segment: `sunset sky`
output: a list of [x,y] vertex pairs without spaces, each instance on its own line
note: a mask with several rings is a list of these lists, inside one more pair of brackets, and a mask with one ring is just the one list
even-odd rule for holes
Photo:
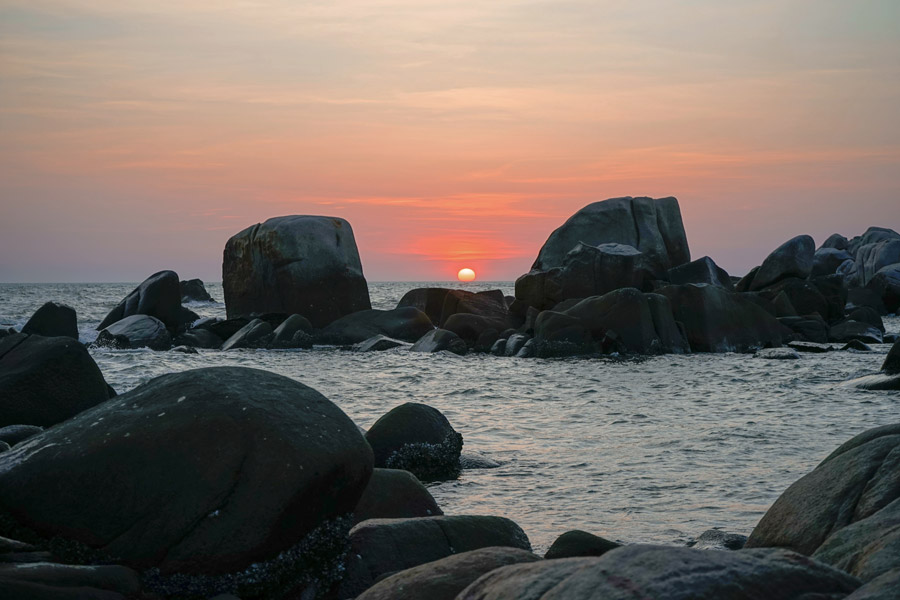
[[203,0],[0,0],[0,281],[136,281],[167,267],[186,277],[220,280],[222,250],[229,235],[269,217],[293,213],[344,216],[354,229],[368,280],[444,280],[471,266],[482,280],[510,280],[527,271],[549,232],[588,202],[621,195],[678,196],[693,257],[709,255],[733,274],[743,274],[783,240],[807,232],[820,243],[833,231],[855,236],[872,224],[900,229],[900,3],[896,0],[655,0],[442,1],[424,0],[245,1]]

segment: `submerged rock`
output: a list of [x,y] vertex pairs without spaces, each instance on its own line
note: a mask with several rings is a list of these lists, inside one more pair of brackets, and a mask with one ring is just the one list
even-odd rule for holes
[[182,303],[193,302],[215,302],[206,289],[202,280],[198,279],[192,279],[190,280],[183,280],[179,282],[179,286]]
[[426,314],[413,307],[404,307],[390,310],[371,309],[357,312],[341,317],[323,329],[317,337],[321,343],[341,345],[357,344],[377,335],[381,335],[407,342],[414,342],[435,329]]
[[715,529],[711,529],[704,532],[699,536],[691,547],[696,549],[711,550],[741,550],[745,545],[747,540],[747,536],[738,534],[730,533]]
[[598,557],[613,549],[620,547],[620,544],[581,530],[571,530],[560,535],[553,543],[544,556],[545,559],[556,559],[576,557]]
[[149,277],[130,293],[102,320],[97,329],[102,330],[122,319],[135,315],[146,315],[156,318],[169,328],[174,329],[183,323],[181,316],[181,298],[178,275],[173,271],[168,271],[157,272]]
[[758,358],[773,360],[795,360],[800,358],[800,356],[796,350],[792,348],[769,348],[767,349],[761,349],[756,352],[754,356]]
[[72,307],[54,302],[47,302],[39,308],[22,328],[22,333],[39,335],[47,337],[63,336],[70,337],[77,340],[79,336],[76,313]]

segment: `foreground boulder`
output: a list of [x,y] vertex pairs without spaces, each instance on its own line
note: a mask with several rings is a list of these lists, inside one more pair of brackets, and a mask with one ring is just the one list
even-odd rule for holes
[[891,568],[900,566],[900,538],[896,532],[900,521],[900,487],[896,484],[900,477],[900,423],[872,429],[862,433],[842,445],[812,471],[790,486],[770,508],[748,538],[747,548],[780,546],[836,564],[866,579],[874,577]]
[[434,330],[434,326],[426,314],[413,307],[403,307],[390,310],[370,309],[353,313],[337,319],[322,330],[316,338],[322,343],[341,345],[357,344],[377,335],[381,335],[407,342],[414,342],[427,333]]
[[405,470],[376,468],[373,473],[363,494],[354,510],[354,524],[370,519],[427,517],[444,515],[430,493],[413,474]]
[[19,333],[0,339],[0,427],[23,424],[46,427],[61,422],[109,398],[109,388],[99,368],[83,345],[68,337],[45,337]]
[[60,564],[47,562],[27,563],[29,564],[0,563],[0,596],[13,600],[121,600],[138,597],[141,591],[141,585],[138,573],[126,567],[115,565],[87,566]]
[[193,302],[215,302],[206,289],[202,280],[198,279],[192,279],[179,281],[179,285],[182,303]]
[[302,576],[304,561],[341,552],[342,518],[353,510],[372,472],[371,451],[354,423],[322,394],[293,380],[264,371],[235,367],[216,367],[161,376],[30,439],[0,457],[0,526],[32,533],[31,543],[48,544],[71,560],[104,559],[146,571],[145,578],[152,590],[169,595],[235,593],[248,598],[263,592],[255,584],[289,585]]
[[79,336],[76,313],[74,309],[66,305],[53,302],[47,302],[39,308],[22,328],[22,333],[39,335],[47,337],[66,336],[77,340]]
[[24,425],[19,424],[15,425],[8,425],[0,428],[0,441],[7,443],[9,446],[13,446],[29,438],[42,432],[42,427],[30,425]]
[[345,315],[372,308],[352,228],[343,218],[296,215],[272,218],[243,230],[229,239],[224,250],[223,267],[223,286],[228,319],[268,312],[304,315],[315,327],[320,328]]
[[115,322],[100,331],[95,342],[96,346],[125,349],[146,347],[155,350],[164,350],[170,348],[172,344],[171,336],[164,323],[155,317],[141,314],[136,314]]
[[166,270],[151,275],[121,301],[97,326],[97,330],[101,330],[120,320],[133,315],[148,315],[160,320],[166,327],[174,329],[182,324],[181,303],[181,296],[178,276],[174,271]]
[[423,481],[456,478],[460,472],[459,460],[463,439],[440,411],[424,404],[406,403],[391,410],[376,421],[365,435],[374,453],[375,466],[382,468],[405,469]]
[[634,545],[615,549],[598,558],[572,558],[537,562],[503,567],[490,572],[476,581],[457,596],[457,600],[544,600],[557,599],[574,600],[654,598],[670,600],[796,600],[800,598],[841,599],[861,585],[859,580],[838,570],[794,553],[781,550],[763,550],[731,552],[645,545]]
[[526,535],[516,523],[503,517],[486,516],[455,515],[412,519],[377,519],[361,522],[350,531],[350,550],[347,555],[346,576],[340,587],[338,599],[353,598],[370,587],[383,576],[415,567],[456,554],[489,547],[507,547],[530,551],[530,543]]
[[402,598],[437,600],[454,600],[458,593],[481,576],[497,568],[514,564],[535,562],[541,559],[530,552],[518,548],[500,547],[489,547],[457,554],[402,571],[379,582],[359,596],[356,600],[395,600]]

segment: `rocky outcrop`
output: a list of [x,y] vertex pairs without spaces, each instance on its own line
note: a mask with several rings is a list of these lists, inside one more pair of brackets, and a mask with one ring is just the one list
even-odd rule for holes
[[288,347],[293,345],[298,332],[309,335],[314,331],[310,321],[301,315],[295,314],[290,316],[275,328],[273,332],[273,345],[276,347]]
[[202,280],[198,279],[192,279],[179,281],[179,285],[182,303],[193,302],[215,302],[206,289]]
[[821,248],[815,252],[813,259],[813,266],[811,272],[811,276],[823,276],[835,274],[841,265],[848,260],[854,259],[846,250],[841,250],[833,248]]
[[63,336],[70,337],[77,340],[79,336],[76,313],[74,309],[66,305],[54,302],[47,302],[37,310],[22,328],[22,333],[38,335],[48,337]]
[[271,343],[273,336],[273,332],[271,324],[258,318],[251,321],[235,333],[223,343],[221,350],[228,350],[246,348],[262,348],[266,347]]
[[404,470],[375,468],[366,488],[354,510],[354,524],[370,519],[384,519],[426,517],[443,515],[443,513],[430,493],[412,473]]
[[874,343],[878,344],[883,342],[883,334],[878,328],[867,323],[859,322],[851,319],[841,322],[830,327],[829,332],[829,341],[845,343],[856,340],[866,343]]
[[560,535],[553,543],[545,554],[544,559],[556,559],[578,557],[598,557],[613,549],[620,547],[620,544],[581,530],[571,530]]
[[150,276],[129,294],[102,320],[96,329],[103,330],[110,325],[127,317],[135,315],[146,315],[157,318],[167,327],[173,330],[183,323],[181,312],[181,296],[178,275],[173,271],[166,270]]
[[204,328],[195,328],[187,331],[175,338],[172,344],[180,346],[186,346],[194,348],[213,349],[217,349],[222,346],[223,340],[209,330]]
[[31,438],[0,457],[0,528],[31,532],[33,543],[49,547],[73,561],[110,560],[141,570],[152,591],[175,597],[193,596],[208,597],[224,592],[257,597],[260,585],[289,585],[299,579],[312,551],[322,561],[327,550],[339,555],[343,545],[342,518],[354,509],[372,473],[372,453],[355,424],[320,393],[291,379],[255,369],[220,367],[188,371],[159,377]]
[[496,569],[481,577],[457,596],[457,600],[512,600],[524,598],[531,600],[567,599],[573,600],[649,598],[664,598],[668,600],[719,600],[726,598],[737,600],[793,600],[807,598],[839,600],[860,586],[859,580],[836,569],[791,552],[773,549],[733,552],[646,545],[632,545],[612,550],[597,558],[569,558],[509,566]]
[[459,460],[463,439],[440,411],[424,404],[414,403],[405,403],[391,410],[376,421],[365,435],[373,450],[376,467],[408,470],[422,481],[455,478],[459,473]]
[[464,355],[468,349],[466,342],[460,338],[457,334],[447,330],[441,329],[436,329],[427,333],[414,343],[410,349],[411,352],[419,352],[432,353],[446,350],[455,354]]
[[750,285],[750,291],[761,290],[785,278],[794,277],[805,279],[811,274],[815,252],[815,243],[812,237],[804,234],[793,238],[777,248],[767,257],[754,276]]
[[403,307],[389,310],[371,309],[350,314],[336,320],[322,330],[316,337],[319,342],[324,344],[347,345],[359,343],[376,335],[381,335],[407,342],[415,342],[425,334],[434,330],[434,326],[426,314],[413,307]]
[[172,338],[164,323],[155,317],[142,314],[136,314],[114,322],[99,332],[94,344],[97,346],[124,349],[141,348],[145,347],[155,350],[166,350],[172,346]]
[[109,398],[108,386],[99,368],[83,345],[68,337],[44,337],[19,333],[0,339],[0,427],[23,424],[39,426],[51,426],[70,418],[82,411],[105,401]]
[[702,283],[718,286],[730,291],[734,291],[734,286],[728,273],[720,267],[708,255],[691,262],[667,270],[667,280],[674,284]]
[[223,267],[223,287],[228,318],[271,312],[303,315],[316,327],[320,328],[345,315],[371,308],[368,291],[351,226],[341,218],[296,215],[272,218],[244,230],[229,239],[224,250]]

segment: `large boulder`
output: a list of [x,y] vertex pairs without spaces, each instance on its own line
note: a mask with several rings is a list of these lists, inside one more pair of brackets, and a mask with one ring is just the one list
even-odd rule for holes
[[316,327],[322,327],[345,315],[371,308],[367,284],[363,274],[355,239],[350,224],[342,218],[294,215],[272,218],[243,230],[229,239],[224,250],[223,267],[223,287],[228,318],[271,312],[303,315]]
[[213,349],[217,349],[222,346],[223,340],[211,331],[204,328],[195,328],[185,332],[174,339],[173,344],[177,346],[186,346],[194,348]]
[[706,256],[688,263],[668,269],[667,276],[668,281],[674,284],[702,283],[719,286],[730,291],[734,291],[734,286],[728,273],[717,265],[710,257]]
[[861,236],[856,236],[849,241],[846,249],[850,254],[855,256],[860,248],[863,246],[880,242],[900,239],[900,234],[893,230],[888,228],[876,227],[870,227]]
[[733,552],[647,545],[633,545],[615,549],[597,558],[571,558],[514,565],[496,569],[481,577],[457,596],[457,600],[549,600],[554,599],[577,600],[631,600],[637,598],[676,600],[796,600],[800,598],[814,598],[818,600],[839,600],[860,586],[859,580],[841,571],[791,552],[771,549]]
[[760,347],[781,345],[788,331],[770,314],[751,300],[738,293],[733,293],[717,286],[698,284],[662,286],[657,292],[669,299],[675,319],[683,325],[691,350],[695,352],[742,352],[754,350]]
[[[821,558],[843,563],[843,558],[853,551],[871,554],[874,549],[865,546],[882,546],[896,525],[887,526],[898,521],[897,501],[900,495],[900,423],[867,430],[843,444],[813,470],[790,486],[769,509],[749,537],[747,547],[782,547],[808,555],[822,551]],[[855,524],[860,525],[830,543],[825,542]],[[900,566],[900,553],[894,552],[894,566]],[[861,563],[859,569],[867,568]],[[897,548],[895,540],[892,547]]]
[[46,337],[22,334],[15,334],[0,339],[0,427],[22,424],[41,426],[50,426],[70,418],[82,411],[105,401],[109,398],[109,388],[99,368],[83,345],[68,337]]
[[900,237],[880,241],[860,246],[855,255],[856,284],[860,286],[866,286],[879,270],[888,266],[900,263]]
[[434,324],[440,324],[445,299],[452,290],[448,288],[430,287],[428,288],[416,288],[405,293],[398,303],[396,308],[407,307],[413,307],[425,313]]
[[838,268],[847,260],[851,260],[854,258],[845,250],[841,250],[827,247],[821,248],[815,252],[813,259],[813,266],[811,272],[811,276],[820,276],[831,275],[837,272]]
[[474,293],[464,290],[450,290],[445,296],[441,311],[440,320],[433,323],[437,326],[444,328],[451,317],[458,314],[469,314],[481,317],[492,322],[495,328],[502,330],[508,327],[509,313],[505,298],[501,290],[491,290]]
[[372,448],[376,467],[408,470],[421,480],[426,481],[455,478],[459,473],[459,458],[463,442],[462,435],[455,431],[447,419],[440,411],[424,404],[406,403],[396,407],[378,419],[367,432],[365,436]]
[[199,279],[192,279],[179,281],[179,285],[182,303],[193,302],[215,302],[206,289],[203,281]]
[[54,302],[47,302],[37,310],[22,328],[22,333],[39,335],[47,337],[66,336],[77,340],[79,336],[76,313],[74,309],[66,305]]
[[568,253],[580,243],[592,246],[611,243],[631,246],[644,254],[652,270],[663,271],[690,261],[690,255],[678,201],[673,197],[656,199],[644,197],[622,197],[593,203],[581,209],[551,234],[541,249],[531,270],[543,271],[562,266]]
[[350,549],[347,555],[346,576],[337,595],[340,600],[354,598],[384,576],[442,559],[452,555],[488,547],[507,547],[530,551],[530,542],[520,527],[510,519],[494,516],[456,515],[408,519],[372,519],[358,524],[350,532]]
[[811,274],[815,252],[815,243],[812,237],[808,235],[800,235],[786,242],[773,251],[765,260],[756,273],[750,286],[751,291],[760,290],[789,277],[806,278]]
[[893,343],[893,345],[889,351],[882,366],[882,370],[885,374],[892,375],[900,374],[900,340]]
[[145,347],[155,350],[164,350],[171,347],[172,338],[164,323],[155,317],[142,314],[136,314],[114,322],[101,330],[95,342],[97,346],[120,348],[140,348]]
[[900,311],[900,263],[885,266],[878,270],[869,281],[866,289],[879,298],[883,306],[884,311],[892,313]]
[[840,234],[834,233],[827,238],[820,247],[820,249],[827,249],[846,250],[849,246],[849,242],[847,238]]
[[418,352],[431,353],[443,351],[448,351],[460,355],[465,355],[468,349],[466,342],[455,333],[444,329],[435,329],[425,334],[410,347],[410,352]]
[[381,335],[407,342],[414,342],[427,333],[434,330],[434,326],[426,314],[413,307],[402,307],[389,310],[370,309],[353,313],[337,319],[322,330],[316,338],[322,343],[341,345],[357,344],[377,335]]
[[883,334],[879,328],[868,323],[856,321],[851,319],[834,325],[829,330],[829,341],[846,343],[855,340],[861,341],[865,343],[883,343]]
[[37,435],[0,456],[0,529],[12,527],[33,533],[34,543],[50,546],[70,560],[108,560],[143,570],[152,590],[175,596],[244,592],[253,597],[255,584],[292,584],[311,555],[331,547],[339,555],[349,519],[343,518],[354,509],[372,473],[372,453],[355,424],[336,406],[316,391],[291,379],[263,371],[237,367],[215,367],[161,376]]
[[462,590],[483,575],[495,569],[509,565],[539,561],[539,557],[523,549],[506,547],[489,547],[451,555],[445,558],[423,564],[400,572],[380,581],[360,595],[356,600],[397,600],[402,598],[432,600],[453,600]]
[[404,470],[375,468],[366,488],[354,510],[354,524],[370,519],[383,518],[407,518],[437,516],[444,514],[430,493],[412,473]]
[[265,347],[272,341],[273,335],[273,330],[271,324],[258,318],[251,321],[226,340],[221,347],[222,350],[228,350],[244,348],[254,348]]
[[181,316],[181,295],[178,275],[174,271],[166,270],[151,275],[121,301],[97,326],[97,330],[102,330],[120,320],[133,315],[146,315],[154,317],[163,322],[167,328],[175,329],[183,323]]

